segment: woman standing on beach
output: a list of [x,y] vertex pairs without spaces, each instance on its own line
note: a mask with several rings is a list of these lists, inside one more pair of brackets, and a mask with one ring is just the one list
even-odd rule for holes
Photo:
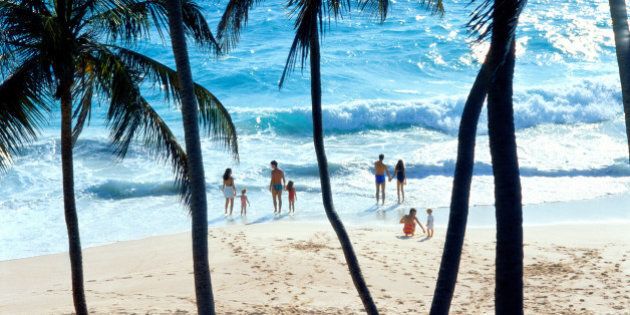
[[[404,202],[404,187],[407,183],[406,178],[405,166],[402,160],[398,160],[398,161],[394,169],[394,176],[396,177],[397,181],[397,186],[398,204],[401,204],[401,194],[402,196],[402,202]],[[391,177],[390,180],[391,182]]]
[[234,200],[237,191],[232,174],[232,170],[229,168],[227,168],[224,173],[223,178],[223,183],[222,190],[224,195],[226,199],[225,204],[225,215],[228,215],[228,204],[229,206],[229,215],[232,215]]

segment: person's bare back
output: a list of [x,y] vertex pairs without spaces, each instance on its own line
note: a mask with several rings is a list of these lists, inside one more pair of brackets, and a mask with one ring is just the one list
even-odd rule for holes
[[374,162],[375,175],[384,175],[388,169],[386,165],[381,161],[380,160]]
[[278,184],[282,184],[284,177],[284,173],[281,169],[277,168],[275,169],[273,169],[271,173],[271,181],[272,185]]

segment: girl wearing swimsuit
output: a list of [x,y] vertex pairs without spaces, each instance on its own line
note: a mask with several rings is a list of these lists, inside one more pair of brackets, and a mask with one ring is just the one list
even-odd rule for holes
[[405,168],[404,164],[402,160],[398,160],[394,170],[394,174],[397,180],[397,186],[398,204],[401,204],[401,194],[402,196],[402,201],[403,203],[405,198],[404,195],[404,187],[407,183],[406,178]]
[[416,211],[417,212],[415,208],[411,208],[409,214],[402,217],[400,221],[401,224],[404,224],[403,229],[403,233],[408,237],[414,236],[415,232],[415,227],[416,223],[420,226],[424,234],[425,233],[426,233],[425,229],[421,222],[417,219],[416,215]]
[[226,197],[225,206],[225,215],[228,215],[228,204],[229,206],[229,215],[233,215],[232,214],[234,203],[234,199],[236,195],[236,187],[234,183],[234,180],[232,176],[232,170],[229,168],[227,168],[224,173],[223,178],[223,184],[222,189],[225,199]]
[[289,181],[287,185],[286,190],[288,191],[289,207],[289,214],[294,214],[295,210],[296,193],[296,190],[294,186],[294,182],[293,181]]

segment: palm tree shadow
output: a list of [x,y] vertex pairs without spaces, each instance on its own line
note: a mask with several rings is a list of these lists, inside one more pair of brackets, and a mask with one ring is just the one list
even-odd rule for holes
[[246,224],[246,225],[250,225],[263,223],[269,221],[273,219],[274,215],[270,214],[266,215],[265,215],[251,222],[247,223]]
[[282,213],[282,214],[274,216],[273,219],[275,221],[280,220],[289,216],[288,213]]
[[393,205],[392,205],[388,207],[381,209],[378,211],[385,212],[391,211],[395,209],[396,209],[402,205],[398,204],[395,204]]
[[220,216],[208,221],[208,225],[211,225],[225,220],[226,219],[224,215]]

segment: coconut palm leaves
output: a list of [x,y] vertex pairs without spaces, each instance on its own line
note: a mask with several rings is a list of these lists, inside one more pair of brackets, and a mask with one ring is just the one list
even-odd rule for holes
[[[63,179],[64,211],[68,233],[74,303],[76,314],[87,314],[83,284],[82,258],[74,191],[72,146],[90,119],[94,99],[98,97],[108,101],[107,121],[114,151],[121,159],[125,156],[133,139],[140,139],[159,158],[170,161],[185,203],[190,201],[188,157],[165,122],[142,96],[140,86],[146,79],[153,79],[165,87],[164,98],[179,101],[181,90],[173,70],[158,62],[115,44],[136,42],[140,38],[150,34],[149,27],[155,27],[160,35],[167,24],[166,0],[141,1],[135,0],[30,0],[24,1],[0,0],[0,24],[2,28],[0,35],[0,74],[3,80],[0,87],[0,169],[6,168],[11,156],[21,147],[35,138],[37,126],[44,120],[42,114],[49,110],[46,105],[49,98],[61,102],[61,154]],[[214,95],[198,85],[194,93],[202,113],[199,121],[208,132],[237,156],[236,135],[230,116]],[[182,4],[183,20],[187,35],[198,44],[211,50],[218,51],[217,44],[198,7],[190,0]]]
[[[133,139],[137,138],[150,147],[157,157],[170,161],[176,174],[177,182],[186,196],[186,155],[165,123],[141,95],[139,85],[148,79],[165,87],[164,98],[178,102],[180,97],[180,87],[174,70],[155,60],[129,49],[109,43],[102,43],[100,35],[105,34],[131,44],[149,33],[150,28],[155,27],[159,31],[167,27],[165,1],[152,1],[110,0],[106,1],[74,1],[68,28],[76,36],[70,46],[62,50],[73,55],[74,81],[73,87],[74,109],[73,138],[77,138],[89,120],[94,98],[99,96],[109,100],[108,121],[115,153],[124,158]],[[0,87],[2,123],[0,131],[0,167],[6,167],[10,157],[21,146],[35,138],[37,126],[44,121],[42,114],[47,111],[46,98],[55,93],[54,75],[46,72],[48,68],[57,68],[58,56],[55,52],[61,50],[59,38],[62,31],[55,12],[51,12],[54,3],[43,1],[6,1],[0,1],[0,21],[4,28],[1,36],[2,72],[9,74]],[[195,85],[195,91],[201,115],[199,121],[206,133],[232,152],[234,156],[238,155],[235,128],[225,108],[213,94],[199,85]],[[190,1],[184,1],[184,24],[188,35],[197,43],[218,52],[215,40],[197,5]]]
[[0,171],[5,169],[10,165],[12,155],[17,153],[23,146],[33,140],[37,133],[37,127],[45,120],[44,113],[49,109],[45,104],[46,96],[42,93],[42,89],[51,83],[46,78],[46,70],[41,65],[37,57],[26,60],[13,71],[0,85]]

